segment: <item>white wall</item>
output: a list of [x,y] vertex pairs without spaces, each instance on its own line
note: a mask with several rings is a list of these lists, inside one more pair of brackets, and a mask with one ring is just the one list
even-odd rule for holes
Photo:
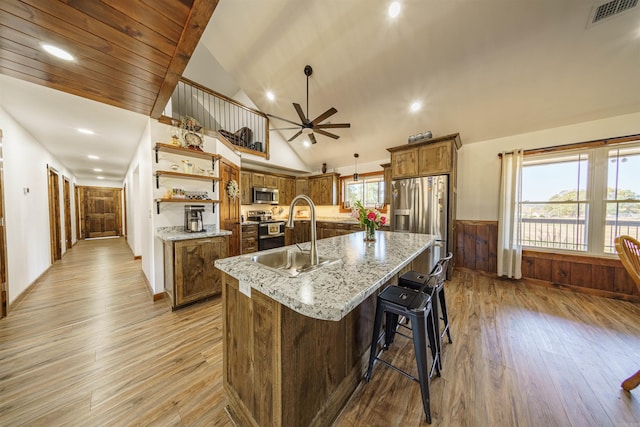
[[457,219],[466,220],[498,220],[500,165],[498,154],[503,151],[508,151],[519,148],[529,149],[583,142],[612,137],[640,134],[640,112],[631,114],[555,128],[464,145],[464,135],[461,135],[463,145],[458,153],[457,175],[458,179],[458,196]]
[[[76,178],[36,140],[19,125],[5,110],[0,107],[0,127],[3,131],[3,168],[7,253],[8,291],[10,304],[36,280],[51,265],[49,212],[48,199],[48,177],[47,164],[59,172],[61,241],[63,255],[66,252],[64,218],[63,176],[69,179],[71,192]],[[74,198],[72,193],[71,200],[72,243],[75,242],[75,215]],[[28,193],[23,192],[25,188],[29,189]]]
[[[163,152],[159,152],[159,160],[156,165],[154,147],[157,142],[169,143],[171,127],[149,118],[149,122],[140,140],[138,148],[131,161],[124,181],[127,185],[128,210],[127,214],[129,227],[129,244],[134,254],[142,257],[142,268],[154,294],[162,293],[164,289],[164,274],[163,241],[156,236],[155,230],[159,227],[172,226],[184,226],[184,203],[165,203],[160,205],[160,214],[156,213],[155,199],[160,198],[173,187],[179,187],[188,190],[207,190],[212,199],[217,200],[222,195],[219,184],[213,192],[212,184],[205,181],[192,181],[175,178],[161,178],[159,188],[156,188],[155,169],[167,170],[172,163],[182,165],[181,160],[186,157]],[[228,160],[239,165],[240,157],[214,138],[205,136],[203,151],[220,154]],[[204,225],[219,225],[219,210],[217,204],[215,214],[210,204],[205,204]],[[199,159],[190,159],[198,166],[206,169],[212,167],[208,161]],[[219,177],[219,162],[216,162],[215,175]],[[196,200],[189,204],[197,204]]]

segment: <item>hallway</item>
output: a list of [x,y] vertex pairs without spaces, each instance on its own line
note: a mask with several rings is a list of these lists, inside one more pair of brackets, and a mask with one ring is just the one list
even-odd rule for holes
[[138,261],[134,260],[124,238],[80,241],[41,277],[37,285],[0,324],[0,426],[105,425],[225,425],[227,421],[223,408],[225,400],[222,388],[221,308],[218,299],[172,313],[164,300],[153,303]]

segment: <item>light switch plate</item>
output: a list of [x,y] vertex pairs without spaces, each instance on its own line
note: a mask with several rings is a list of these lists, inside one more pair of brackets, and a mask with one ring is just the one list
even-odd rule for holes
[[240,292],[250,298],[251,298],[251,287],[247,282],[241,281],[239,283],[239,288]]

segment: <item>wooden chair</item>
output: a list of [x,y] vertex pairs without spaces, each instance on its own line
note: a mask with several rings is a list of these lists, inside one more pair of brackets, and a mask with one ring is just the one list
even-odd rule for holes
[[[639,241],[627,235],[617,236],[615,240],[616,250],[622,263],[626,270],[640,290],[640,243]],[[629,391],[640,385],[640,370],[633,375],[622,382],[621,386],[624,390]]]

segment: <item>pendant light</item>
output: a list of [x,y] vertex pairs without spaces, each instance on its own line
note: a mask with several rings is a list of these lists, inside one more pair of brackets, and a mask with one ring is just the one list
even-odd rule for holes
[[355,161],[355,165],[353,177],[353,181],[358,181],[357,164],[357,160],[359,156],[359,154],[357,153],[354,154]]

